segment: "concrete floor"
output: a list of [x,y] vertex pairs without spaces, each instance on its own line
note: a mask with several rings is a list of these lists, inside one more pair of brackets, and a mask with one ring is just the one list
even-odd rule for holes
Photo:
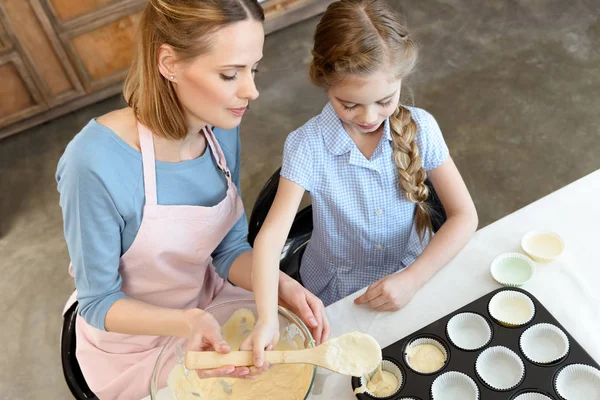
[[[421,59],[417,70],[410,80],[409,101],[428,110],[436,117],[478,208],[482,227],[600,167],[600,47],[600,2],[596,0],[510,0],[504,1],[396,0],[391,3],[404,12],[421,47]],[[115,97],[0,142],[0,272],[4,277],[0,283],[0,340],[3,355],[0,359],[0,399],[61,399],[71,397],[62,376],[59,354],[60,312],[74,285],[67,273],[68,257],[62,231],[62,222],[54,178],[56,164],[67,143],[90,119],[122,105],[121,98]],[[324,94],[309,84],[306,71],[310,58],[311,38],[317,22],[316,18],[269,36],[266,41],[264,61],[257,79],[262,94],[242,123],[243,155],[242,183],[246,210],[250,210],[263,183],[280,164],[282,148],[286,134],[320,111],[325,100]]]

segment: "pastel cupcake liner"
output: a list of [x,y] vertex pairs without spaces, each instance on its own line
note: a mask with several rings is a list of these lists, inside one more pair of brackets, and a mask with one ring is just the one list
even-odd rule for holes
[[516,353],[504,346],[496,346],[484,350],[477,358],[475,366],[476,372],[481,379],[489,386],[494,389],[500,391],[507,391],[515,388],[524,380],[525,368],[524,363]]
[[[373,393],[366,389],[365,392],[372,397],[379,398],[385,398],[393,396],[399,392],[403,385],[404,381],[404,377],[402,371],[399,366],[395,363],[389,360],[384,359],[381,364],[382,370],[392,373],[398,380],[398,386],[395,392],[390,395],[386,396],[379,396]],[[360,377],[360,386],[367,387],[367,379],[364,377]]]
[[580,364],[571,364],[560,370],[555,379],[555,390],[564,400],[590,400],[600,398],[600,370],[588,365]]
[[492,335],[492,330],[490,325],[484,317],[475,313],[465,312],[453,316],[448,322],[446,328],[446,332],[451,343],[460,349],[469,351],[483,348],[491,341]]
[[504,253],[495,258],[491,265],[490,270],[492,277],[499,283],[504,286],[513,287],[520,287],[532,279],[535,274],[535,266],[532,260],[528,257],[519,253]]
[[[448,361],[448,350],[444,344],[437,340],[430,337],[423,337],[412,340],[407,346],[404,353],[404,359],[406,363],[410,369],[417,373],[426,375],[433,374],[439,371],[444,368]],[[441,351],[444,357],[444,364],[438,369],[434,371],[421,371],[411,364],[408,354],[408,350],[419,345],[432,345]]]
[[520,394],[512,399],[513,400],[553,400],[552,398],[546,395],[540,393],[534,392],[526,392],[528,393],[524,393]]
[[431,394],[432,400],[478,400],[480,397],[480,392],[478,387],[474,380],[465,374],[457,371],[452,371],[439,375],[433,382],[431,389]]
[[533,319],[535,315],[535,306],[531,298],[523,293],[510,290],[504,290],[494,295],[491,299],[488,305],[488,310],[493,319],[504,326],[513,327],[523,326],[529,324]]
[[542,323],[531,326],[520,336],[519,344],[521,351],[528,360],[540,364],[550,364],[562,359],[568,354],[570,346],[569,340],[567,336],[561,329],[554,325],[547,323]]
[[551,262],[563,253],[565,246],[564,240],[557,233],[550,230],[534,230],[525,234],[521,241],[521,246],[524,252],[535,261],[546,263]]

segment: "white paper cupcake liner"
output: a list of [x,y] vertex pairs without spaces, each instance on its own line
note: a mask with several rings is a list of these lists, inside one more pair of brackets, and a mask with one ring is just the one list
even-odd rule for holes
[[[448,359],[448,350],[444,344],[437,340],[429,337],[421,337],[410,342],[406,347],[404,354],[404,359],[409,368],[415,372],[421,374],[427,375],[435,373],[439,371],[444,368],[447,363]],[[408,350],[419,345],[432,345],[441,351],[444,357],[444,363],[437,369],[433,371],[422,371],[417,368],[411,361],[408,356]]]
[[535,306],[532,300],[526,295],[520,292],[509,290],[505,290],[499,292],[492,297],[488,305],[488,310],[491,316],[502,325],[512,327],[523,326],[531,322],[535,315]]
[[504,286],[513,287],[520,287],[532,279],[535,274],[535,266],[532,260],[528,257],[519,253],[504,253],[495,258],[491,265],[490,270],[492,277],[499,283]]
[[561,329],[554,325],[546,323],[541,323],[532,326],[525,331],[520,337],[519,344],[522,352],[527,359],[535,363],[544,364],[549,364],[562,359],[568,354],[570,346],[569,340],[567,336]]
[[490,341],[492,337],[492,329],[486,319],[480,315],[475,313],[465,312],[454,316],[447,322],[446,330],[448,337],[452,344],[462,350],[477,350],[486,346]]
[[570,400],[590,400],[600,398],[600,370],[588,365],[580,364],[571,364],[560,370],[556,377],[555,384],[555,388],[557,392],[563,399]]
[[[521,246],[524,252],[535,261],[546,263],[551,262],[563,253],[565,246],[564,240],[555,232],[548,230],[534,230],[536,231],[531,231],[525,234],[521,241]],[[540,236],[544,238],[545,244],[541,246],[534,243],[539,240]]]
[[[391,394],[386,396],[379,396],[371,392],[367,388],[364,392],[371,396],[377,398],[386,398],[395,395],[401,389],[404,382],[404,377],[400,367],[393,362],[389,360],[384,359],[381,364],[382,370],[392,373],[398,380],[398,386],[395,391]],[[366,377],[360,377],[360,386],[366,387],[368,383]]]
[[433,382],[431,389],[431,394],[432,400],[478,400],[480,395],[479,388],[473,379],[463,373],[455,371],[450,371],[438,376]]
[[546,395],[540,393],[534,392],[526,392],[528,393],[524,393],[520,394],[512,399],[513,400],[553,400],[552,398]]
[[524,363],[516,353],[509,349],[503,346],[495,346],[485,350],[478,356],[475,366],[476,372],[481,379],[489,386],[499,391],[505,391],[513,389],[521,383],[524,377],[525,369]]

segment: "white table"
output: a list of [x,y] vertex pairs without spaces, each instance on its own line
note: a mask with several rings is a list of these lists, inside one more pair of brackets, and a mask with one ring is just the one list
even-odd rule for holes
[[[554,316],[572,335],[595,360],[600,360],[600,256],[600,212],[600,170],[587,176],[478,231],[463,251],[424,286],[404,309],[393,313],[377,313],[366,307],[353,305],[353,301],[363,290],[327,307],[327,313],[331,323],[333,337],[354,330],[366,332],[375,337],[383,348],[499,287],[489,274],[489,265],[499,253],[520,251],[520,240],[528,230],[546,228],[554,230],[565,239],[566,249],[559,259],[549,264],[536,263],[537,271],[535,278],[522,287],[537,297]],[[354,399],[349,378],[320,369],[316,379],[312,399]]]
[[[493,259],[502,252],[520,252],[520,240],[527,231],[534,229],[552,229],[561,235],[566,243],[566,249],[559,259],[549,264],[538,264],[535,278],[523,287],[537,297],[595,360],[600,361],[600,291],[594,289],[600,281],[600,235],[595,225],[600,223],[600,170],[583,178],[478,231],[462,252],[424,286],[404,309],[391,313],[374,312],[366,306],[353,305],[354,298],[363,293],[364,289],[327,307],[327,314],[331,323],[333,336],[356,330],[368,333],[375,337],[381,346],[385,347],[493,290],[500,287],[490,276],[489,267]],[[319,368],[312,396],[315,400],[354,399],[349,378]]]

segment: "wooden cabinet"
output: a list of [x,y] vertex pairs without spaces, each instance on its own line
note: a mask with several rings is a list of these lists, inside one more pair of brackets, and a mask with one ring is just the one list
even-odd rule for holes
[[[0,0],[0,95],[0,139],[43,122],[120,92],[133,55],[136,31],[142,11],[148,0]],[[261,3],[266,13],[265,32],[269,33],[323,12],[331,0],[266,0]]]

